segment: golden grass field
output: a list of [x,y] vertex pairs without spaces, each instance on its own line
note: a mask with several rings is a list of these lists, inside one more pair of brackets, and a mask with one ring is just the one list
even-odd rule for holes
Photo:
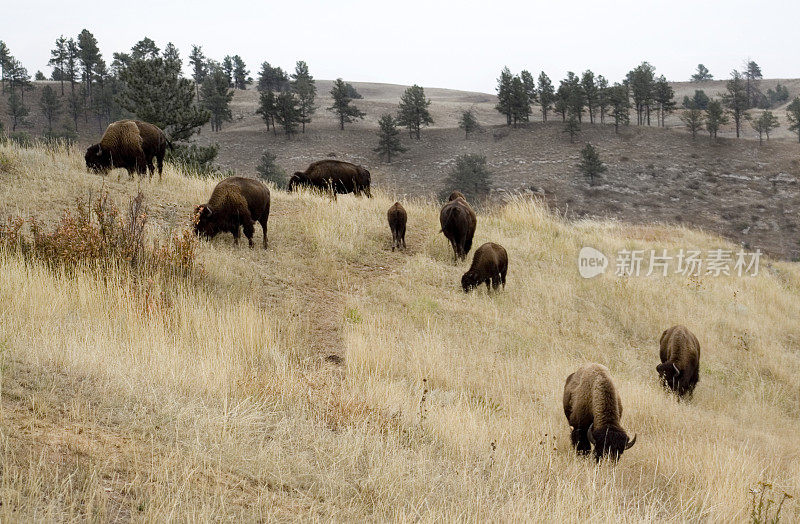
[[[585,244],[609,253],[622,249],[734,247],[725,240],[689,229],[595,221],[568,222],[523,197],[479,215],[475,246],[494,240],[509,250],[508,287],[498,294],[464,293],[458,283],[469,262],[454,264],[438,223],[437,204],[408,200],[408,252],[393,252],[385,212],[395,199],[377,189],[373,199],[286,194],[273,189],[269,250],[234,247],[230,234],[199,245],[196,275],[142,284],[125,269],[58,271],[12,253],[0,254],[0,349],[2,356],[0,427],[0,521],[487,521],[700,521],[727,522],[751,520],[751,490],[770,482],[776,503],[784,491],[793,496],[781,509],[782,522],[798,521],[800,488],[800,264],[763,260],[758,277],[601,277],[584,281],[577,272],[577,252]],[[52,226],[77,197],[106,190],[123,208],[141,185],[150,213],[149,238],[162,240],[187,225],[194,205],[205,201],[216,181],[185,178],[169,166],[162,181],[137,182],[86,174],[81,151],[0,148],[0,217],[35,215]],[[574,455],[560,400],[565,377],[585,362],[600,362],[610,368],[624,403],[623,427],[639,439],[616,465]],[[684,323],[698,336],[702,349],[700,382],[692,400],[679,402],[662,390],[655,373],[660,332],[674,323]]]

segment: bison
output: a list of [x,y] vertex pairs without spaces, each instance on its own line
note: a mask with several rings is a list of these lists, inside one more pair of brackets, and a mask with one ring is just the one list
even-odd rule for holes
[[162,176],[163,166],[163,162],[166,152],[167,147],[172,147],[165,134],[160,128],[152,124],[145,122],[136,120],[134,122],[138,128],[142,141],[142,148],[147,165],[150,178],[153,176],[155,169],[152,158],[156,158],[157,167],[160,181]]
[[578,454],[588,454],[593,444],[596,461],[601,460],[606,454],[614,460],[619,459],[625,450],[629,449],[635,444],[636,435],[630,440],[620,424],[622,413],[622,404],[607,368],[601,364],[592,363],[584,365],[567,377],[564,389],[563,404],[566,417],[571,428],[571,441]]
[[371,197],[370,185],[371,181],[370,172],[362,166],[343,161],[329,159],[312,163],[304,172],[295,172],[288,182],[287,190],[291,192],[302,186],[317,188],[324,191],[330,191],[334,198],[339,194],[353,193],[358,196],[362,194]]
[[452,193],[449,201],[441,208],[440,217],[441,231],[449,241],[454,251],[454,262],[458,258],[465,259],[472,246],[472,242],[476,227],[477,221],[477,217],[475,213],[461,193],[457,192]]
[[270,191],[263,183],[254,179],[239,177],[229,177],[218,183],[207,203],[195,207],[195,233],[210,238],[221,232],[231,232],[234,237],[234,243],[238,244],[241,226],[249,242],[249,247],[253,247],[254,222],[258,221],[262,228],[264,249],[268,247],[267,228],[270,206]]
[[495,291],[501,284],[505,287],[508,264],[508,258],[506,250],[498,244],[489,242],[482,245],[475,251],[472,263],[470,268],[462,277],[461,281],[463,290],[467,292],[483,283],[487,285],[487,293],[490,289],[490,284]]
[[405,249],[406,245],[404,237],[405,235],[407,219],[407,212],[400,202],[395,202],[395,204],[390,207],[387,213],[388,222],[392,233],[392,251],[394,251],[397,246],[398,250],[401,246]]
[[660,338],[660,357],[661,363],[656,368],[664,386],[672,390],[680,396],[691,395],[699,379],[700,346],[697,338],[683,325],[676,325],[664,331]]
[[86,169],[100,174],[107,174],[112,168],[123,168],[127,170],[130,177],[133,178],[133,173],[144,174],[148,163],[143,148],[143,142],[138,126],[132,120],[122,120],[109,124],[100,142],[89,147],[85,154]]

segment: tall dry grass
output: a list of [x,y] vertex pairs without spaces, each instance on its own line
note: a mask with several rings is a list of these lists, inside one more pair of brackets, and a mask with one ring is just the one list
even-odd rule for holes
[[[708,248],[728,245],[722,240],[693,230],[591,221],[567,223],[524,198],[479,216],[475,245],[492,240],[505,246],[511,259],[507,287],[501,294],[463,293],[458,283],[466,264],[452,265],[448,244],[438,232],[438,209],[429,202],[408,202],[408,253],[392,252],[385,212],[394,200],[382,194],[370,200],[273,193],[269,251],[233,247],[230,237],[202,243],[197,254],[203,276],[156,280],[151,294],[131,293],[127,273],[111,268],[102,279],[90,271],[67,273],[9,253],[0,256],[0,344],[2,355],[1,520],[317,520],[740,521],[749,519],[759,482],[771,483],[774,496],[800,494],[800,391],[797,380],[800,369],[800,266],[771,261],[757,277],[657,277],[581,279],[575,259],[581,246],[592,245],[608,254],[623,248]],[[38,215],[53,222],[79,196],[106,190],[122,204],[141,188],[152,211],[146,234],[162,241],[185,224],[193,205],[207,197],[215,181],[187,179],[168,168],[163,183],[106,181],[84,174],[79,153],[0,147],[0,214]],[[623,426],[640,437],[616,466],[574,456],[560,400],[565,377],[587,360],[609,366],[624,402]],[[701,379],[693,399],[681,403],[663,391],[655,377],[660,331],[678,322],[688,324],[702,344]],[[780,510],[786,522],[800,518],[796,499],[789,499]],[[341,367],[325,362],[329,353],[345,357]]]

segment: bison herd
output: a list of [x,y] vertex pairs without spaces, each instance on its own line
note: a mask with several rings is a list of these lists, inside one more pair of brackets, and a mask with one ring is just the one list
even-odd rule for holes
[[[621,425],[622,403],[609,371],[604,365],[589,362],[567,377],[563,397],[564,412],[571,430],[571,442],[578,454],[589,454],[593,448],[596,461],[606,457],[616,460],[636,442],[636,436],[630,439]],[[270,208],[270,192],[266,185],[255,179],[233,176],[219,182],[206,203],[195,207],[195,233],[211,238],[222,232],[232,233],[236,245],[242,229],[252,249],[255,222],[261,224],[264,249],[268,247],[267,224]],[[148,170],[151,178],[155,170],[154,157],[161,177],[166,147],[172,147],[162,130],[149,123],[132,120],[121,120],[109,125],[100,142],[88,148],[85,155],[87,170],[104,174],[115,168],[125,168],[132,178],[134,173],[144,175]],[[700,347],[698,340],[685,326],[676,325],[663,332],[660,339],[660,363],[656,368],[661,384],[681,397],[692,395],[699,378]],[[370,197],[370,171],[348,162],[326,159],[311,164],[304,172],[295,172],[287,184],[290,192],[302,187],[313,188],[328,192],[332,195],[351,193]],[[464,260],[471,249],[478,217],[462,193],[454,190],[440,211],[441,230],[453,249],[453,261]],[[471,266],[461,279],[462,289],[467,292],[485,283],[488,292],[506,284],[508,257],[506,250],[498,243],[486,242],[475,251]],[[392,237],[392,250],[406,248],[405,235],[408,215],[401,203],[396,201],[386,213]]]

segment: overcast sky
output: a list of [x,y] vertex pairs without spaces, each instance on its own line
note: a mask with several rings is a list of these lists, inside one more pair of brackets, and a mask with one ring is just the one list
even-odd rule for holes
[[161,49],[169,40],[179,47],[185,63],[192,43],[202,45],[206,56],[219,60],[227,54],[243,56],[254,78],[263,60],[292,71],[296,60],[306,60],[315,78],[407,84],[493,92],[498,74],[504,64],[516,72],[526,68],[535,74],[544,69],[555,82],[569,71],[579,72],[588,68],[614,81],[645,59],[670,80],[687,80],[700,61],[718,78],[724,78],[746,58],[757,60],[767,78],[794,78],[800,76],[798,53],[800,46],[800,2],[773,0],[766,6],[752,0],[647,2],[627,0],[537,1],[405,1],[383,2],[379,0],[299,1],[175,1],[132,0],[92,2],[28,0],[4,2],[0,15],[0,37],[32,75],[38,69],[50,73],[46,65],[54,40],[61,34],[74,37],[85,27],[94,34],[109,65],[113,51],[126,51],[145,35],[155,40]]

